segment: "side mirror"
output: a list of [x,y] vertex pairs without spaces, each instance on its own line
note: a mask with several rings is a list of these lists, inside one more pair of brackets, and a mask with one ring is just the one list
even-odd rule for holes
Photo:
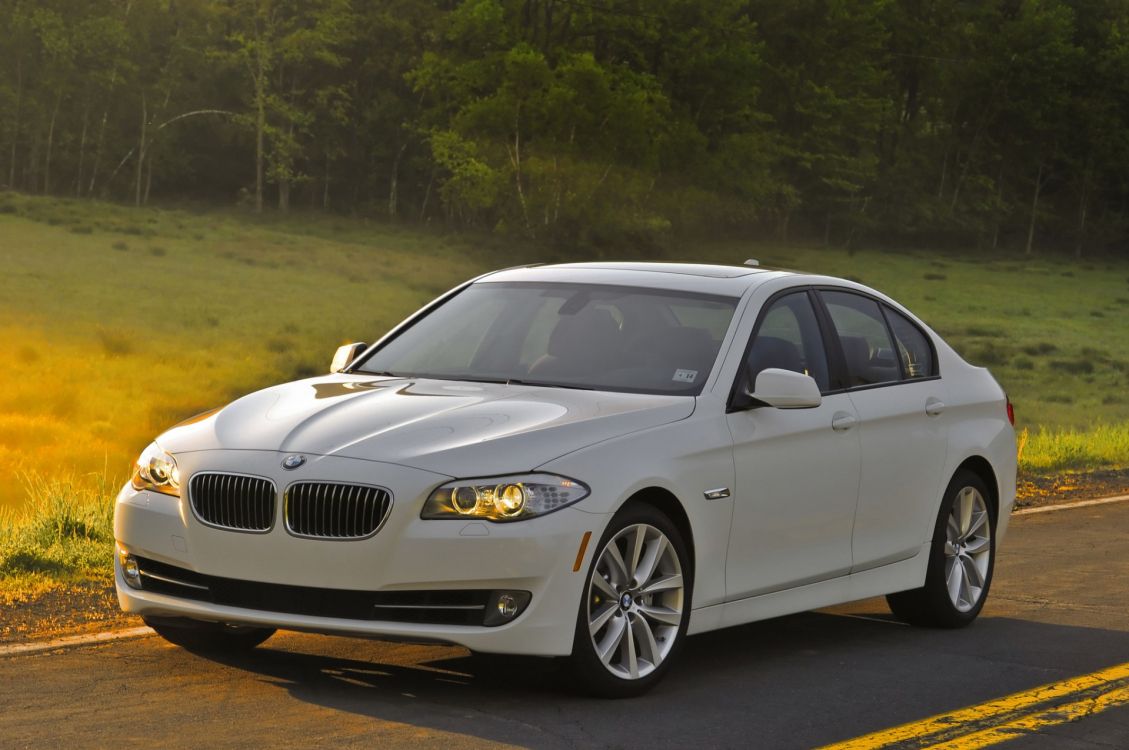
[[338,347],[333,357],[330,367],[330,373],[337,373],[341,372],[362,352],[367,348],[367,344],[360,342],[356,342]]
[[818,385],[811,376],[783,369],[769,368],[758,373],[753,393],[747,395],[752,404],[759,404],[781,409],[815,408],[821,405],[821,396]]

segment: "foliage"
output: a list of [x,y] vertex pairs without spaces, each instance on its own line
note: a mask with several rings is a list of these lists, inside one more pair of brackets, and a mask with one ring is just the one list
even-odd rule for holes
[[370,0],[129,0],[0,0],[0,184],[27,192],[148,202],[150,197],[327,210],[483,229],[550,245],[622,254],[704,234],[819,239],[830,245],[921,244],[1124,253],[1129,226],[1129,5],[1117,0],[801,0],[785,3],[736,0]]
[[29,502],[19,514],[9,511],[0,511],[0,579],[31,574],[44,574],[53,578],[62,578],[68,575],[101,574],[111,566],[113,537],[113,489],[106,484],[104,474],[94,481],[65,477],[31,474],[24,477]]
[[1050,473],[1101,466],[1125,468],[1129,463],[1129,424],[1115,425],[1098,425],[1086,431],[1073,430],[1055,431],[1041,430],[1028,434],[1021,457],[1021,469],[1038,473]]

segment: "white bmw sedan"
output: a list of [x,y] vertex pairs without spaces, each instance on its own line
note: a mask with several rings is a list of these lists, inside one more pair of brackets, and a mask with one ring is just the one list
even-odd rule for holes
[[882,293],[842,279],[754,268],[678,264],[592,263],[510,269],[479,277],[436,299],[375,343],[341,347],[329,375],[267,388],[170,429],[145,450],[116,502],[116,581],[120,603],[174,643],[201,650],[252,648],[280,628],[344,635],[460,644],[474,651],[564,657],[591,692],[611,696],[636,695],[661,680],[690,634],[883,594],[897,616],[915,624],[959,628],[977,617],[989,592],[995,555],[1015,497],[1016,450],[1010,402],[988,371],[969,365],[916,316]]

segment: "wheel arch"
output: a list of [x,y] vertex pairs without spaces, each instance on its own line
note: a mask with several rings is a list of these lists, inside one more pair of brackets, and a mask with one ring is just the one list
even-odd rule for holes
[[990,462],[982,456],[974,455],[965,459],[956,469],[954,476],[962,470],[967,470],[980,478],[986,486],[990,495],[989,500],[998,519],[1000,507],[999,503],[1000,489],[996,474]]
[[693,530],[688,516],[681,502],[676,495],[667,489],[657,486],[649,486],[636,491],[626,499],[621,508],[634,503],[650,505],[667,516],[683,536],[693,569],[697,571]]

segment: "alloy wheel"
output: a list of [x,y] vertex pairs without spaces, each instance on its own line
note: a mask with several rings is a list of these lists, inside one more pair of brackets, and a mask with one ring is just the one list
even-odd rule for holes
[[991,556],[991,523],[986,502],[977,488],[966,486],[957,493],[951,508],[946,527],[945,560],[945,580],[950,600],[959,612],[969,612],[979,601],[985,588]]
[[641,523],[625,527],[609,540],[592,571],[587,600],[588,628],[596,656],[613,675],[625,679],[640,679],[658,668],[674,646],[684,617],[684,583],[678,555],[672,543],[663,532],[651,525]]

